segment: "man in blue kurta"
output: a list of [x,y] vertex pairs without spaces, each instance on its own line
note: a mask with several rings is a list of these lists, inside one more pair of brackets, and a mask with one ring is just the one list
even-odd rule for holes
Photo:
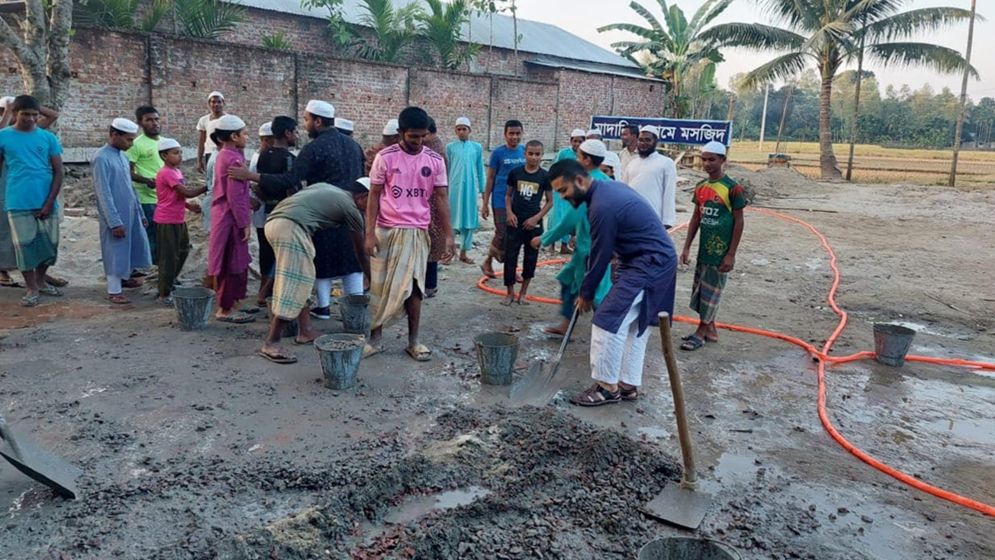
[[108,144],[98,150],[92,162],[98,209],[102,260],[107,282],[107,297],[114,304],[126,304],[130,302],[122,292],[123,287],[130,287],[135,280],[129,280],[132,270],[150,267],[152,262],[149,244],[145,228],[147,223],[137,197],[133,188],[129,161],[125,153],[132,145],[138,133],[138,125],[126,119],[118,118],[113,121],[110,128]]
[[596,406],[638,399],[649,328],[659,324],[658,313],[664,311],[673,314],[677,264],[677,255],[669,236],[647,202],[624,183],[592,179],[578,162],[569,160],[555,163],[548,172],[553,189],[575,207],[586,202],[591,228],[592,246],[587,272],[581,285],[577,306],[581,312],[591,311],[596,292],[615,254],[620,258],[616,280],[594,315],[591,340],[591,362],[593,386],[570,399],[572,403],[582,406]]
[[459,117],[456,121],[455,131],[458,138],[446,146],[446,156],[448,160],[449,188],[452,229],[461,235],[461,245],[460,260],[467,264],[475,264],[468,254],[472,247],[474,232],[479,228],[478,197],[484,190],[486,180],[484,172],[483,151],[480,143],[469,140],[471,132],[471,121],[466,117]]

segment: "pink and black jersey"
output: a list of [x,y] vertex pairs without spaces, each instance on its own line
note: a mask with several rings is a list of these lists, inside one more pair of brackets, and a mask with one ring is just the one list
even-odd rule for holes
[[448,187],[445,163],[441,155],[427,148],[423,148],[418,154],[409,154],[396,144],[379,152],[374,160],[370,175],[370,182],[375,185],[384,185],[380,198],[380,209],[377,226],[387,228],[428,229],[431,219],[430,200],[436,187]]

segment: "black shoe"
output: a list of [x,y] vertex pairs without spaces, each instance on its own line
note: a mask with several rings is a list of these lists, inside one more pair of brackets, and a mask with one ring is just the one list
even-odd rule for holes
[[330,311],[330,307],[317,307],[310,310],[310,315],[316,319],[327,320],[331,319]]

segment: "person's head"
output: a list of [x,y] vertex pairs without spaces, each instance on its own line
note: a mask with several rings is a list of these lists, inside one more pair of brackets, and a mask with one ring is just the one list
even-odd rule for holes
[[635,147],[638,141],[639,131],[639,127],[635,125],[627,125],[622,128],[620,139],[621,138],[622,145],[631,151]]
[[538,140],[530,140],[525,147],[525,153],[527,168],[534,169],[540,167],[544,151],[544,146],[542,142]]
[[151,106],[146,105],[138,108],[135,113],[136,121],[141,128],[144,135],[153,138],[158,137],[161,131],[160,116],[157,110]]
[[225,99],[221,92],[217,91],[212,91],[208,97],[208,105],[212,115],[216,118],[224,115]]
[[606,145],[600,140],[592,139],[588,139],[581,144],[577,152],[577,160],[583,167],[588,172],[598,168],[604,160],[608,152]]
[[600,166],[600,170],[611,178],[615,179],[616,170],[620,170],[621,164],[620,156],[614,152],[609,151],[606,155]]
[[21,95],[15,97],[11,105],[11,110],[14,115],[14,125],[18,130],[25,131],[29,131],[34,129],[37,123],[37,119],[40,113],[41,106],[37,99],[29,95]]
[[159,140],[157,147],[160,157],[165,164],[172,168],[180,167],[183,158],[182,154],[182,150],[179,142],[174,139],[163,138]]
[[582,129],[577,128],[572,131],[570,137],[570,141],[571,149],[576,153],[579,148],[580,144],[586,139],[586,132]]
[[725,145],[720,142],[712,141],[705,145],[702,150],[701,158],[704,171],[708,174],[711,179],[717,179],[721,177],[724,172],[724,166],[727,156],[727,149]]
[[428,137],[432,138],[436,136],[438,132],[437,128],[436,123],[433,118],[429,115]]
[[353,199],[358,209],[365,214],[367,207],[368,198],[370,186],[370,179],[367,177],[362,177],[355,182],[351,189],[347,189],[353,194]]
[[420,152],[425,138],[429,133],[430,116],[420,107],[410,106],[402,110],[398,117],[398,130],[400,137],[400,143],[403,150],[409,153],[415,154]]
[[658,133],[655,127],[646,125],[642,127],[640,130],[637,142],[637,150],[640,156],[644,158],[648,157],[656,151],[656,147],[658,140]]
[[399,142],[400,138],[398,130],[398,119],[390,119],[385,125],[382,134],[382,143],[386,148]]
[[569,202],[575,207],[579,207],[583,202],[591,183],[590,177],[577,160],[565,159],[553,164],[549,170],[547,176],[553,191],[557,193],[561,198]]
[[304,114],[304,127],[310,138],[315,138],[323,132],[334,126],[335,110],[331,104],[320,100],[309,100],[306,106]]
[[274,144],[284,146],[291,147],[296,146],[298,141],[297,128],[298,122],[294,119],[287,116],[276,116],[271,123],[271,129],[274,140]]
[[348,119],[338,117],[334,118],[335,128],[340,132],[348,136],[352,136],[354,132],[354,122]]
[[272,130],[272,122],[267,122],[260,126],[258,132],[260,144],[259,153],[261,153],[273,147],[275,139]]
[[239,117],[232,115],[226,115],[217,120],[217,124],[215,130],[211,136],[212,141],[221,146],[240,150],[244,148],[248,141],[248,136],[246,133],[246,125]]
[[127,119],[121,118],[115,118],[112,122],[109,128],[109,144],[114,147],[120,150],[125,151],[131,148],[136,137],[139,131],[139,126],[135,123]]
[[471,132],[471,122],[469,118],[465,117],[459,117],[456,121],[455,132],[459,140],[466,141],[469,139]]
[[504,137],[507,147],[511,148],[515,148],[520,144],[524,129],[522,123],[518,120],[513,119],[506,121],[504,127]]
[[586,134],[586,139],[592,139],[601,140],[603,136],[600,130],[596,128],[591,128],[593,129],[588,130]]

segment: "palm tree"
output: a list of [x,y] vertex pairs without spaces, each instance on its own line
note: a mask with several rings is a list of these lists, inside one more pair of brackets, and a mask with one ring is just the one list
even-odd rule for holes
[[421,32],[436,50],[441,64],[444,68],[455,70],[474,56],[479,49],[479,45],[463,44],[461,40],[462,26],[469,22],[471,10],[466,0],[454,0],[446,5],[440,0],[425,0],[429,10],[418,15],[418,19],[422,25]]
[[117,29],[135,29],[147,32],[152,31],[170,10],[170,3],[166,0],[154,0],[149,9],[141,21],[136,21],[136,13],[143,0],[88,0],[84,2],[79,2],[77,20],[81,24],[97,27]]
[[717,25],[709,31],[723,38],[721,45],[745,47],[761,51],[773,51],[783,53],[745,76],[746,84],[768,83],[793,77],[814,63],[819,70],[821,79],[819,124],[820,164],[823,179],[832,180],[842,178],[833,149],[830,117],[833,80],[843,66],[863,53],[864,57],[883,65],[895,64],[920,66],[944,73],[969,72],[977,77],[976,72],[956,50],[927,43],[907,41],[917,33],[937,30],[970,19],[970,10],[948,7],[925,8],[901,11],[907,0],[759,0],[776,22],[784,26],[737,23]]
[[370,42],[360,39],[357,43],[359,55],[366,59],[383,62],[397,62],[406,46],[410,44],[418,33],[417,19],[422,10],[418,4],[413,3],[401,8],[395,8],[390,0],[362,0],[360,3],[364,13],[359,18],[360,25],[370,28],[375,36],[375,42]]
[[240,22],[244,20],[245,8],[236,3],[224,2],[220,0],[173,0],[172,5],[173,15],[179,33],[186,36],[205,39],[218,39],[224,34],[235,30]]
[[[640,3],[633,0],[629,7],[647,21],[647,26],[623,23],[610,24],[599,28],[598,32],[623,31],[636,35],[640,40],[614,42],[612,46],[621,55],[641,65],[647,74],[659,77],[667,82],[674,98],[675,112],[679,118],[686,115],[690,102],[684,95],[684,82],[691,75],[714,74],[714,65],[724,60],[717,48],[724,38],[712,28],[705,28],[730,5],[733,0],[707,0],[695,13],[689,22],[682,10],[677,5],[669,6],[665,0],[656,0],[664,16],[662,22]],[[638,53],[645,53],[637,59]]]

